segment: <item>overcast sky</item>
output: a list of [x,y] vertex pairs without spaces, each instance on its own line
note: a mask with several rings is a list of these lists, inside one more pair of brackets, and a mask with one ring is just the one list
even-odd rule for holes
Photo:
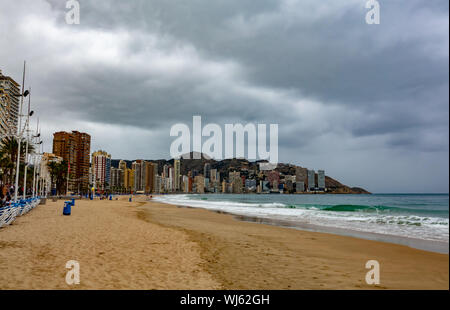
[[192,126],[192,115],[201,115],[204,123],[254,123],[279,124],[279,161],[292,163],[313,169],[324,169],[327,174],[350,186],[361,186],[373,192],[448,192],[449,182],[449,62],[449,0],[381,0],[381,25],[369,25],[365,23],[366,0],[161,0],[123,1],[81,0],[80,25],[65,24],[65,0],[2,0],[0,10],[0,69],[20,82],[23,60],[29,65],[26,86],[32,87],[32,104],[42,125],[45,151],[51,151],[53,132],[63,130],[80,130],[92,135],[91,151],[104,148],[116,159],[150,159],[169,158],[169,147],[174,138],[169,136],[171,125],[181,122]]

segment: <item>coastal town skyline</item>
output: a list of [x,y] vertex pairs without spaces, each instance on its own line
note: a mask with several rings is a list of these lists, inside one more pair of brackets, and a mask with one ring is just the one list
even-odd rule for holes
[[[267,169],[264,161],[250,162],[245,159],[228,158],[220,162],[206,156],[195,156],[194,152],[168,161],[155,161],[139,159],[133,161],[121,160],[113,160],[110,154],[104,150],[90,151],[91,137],[88,133],[74,131],[54,133],[52,154],[43,152],[39,172],[44,184],[45,192],[50,192],[54,195],[73,193],[85,195],[89,193],[103,194],[108,193],[131,194],[135,193],[150,194],[175,193],[232,193],[236,194],[249,193],[275,193],[279,194],[322,193],[368,193],[364,189],[347,187],[325,175],[325,170],[315,170],[299,166],[282,164]],[[201,160],[200,164],[196,160]]]

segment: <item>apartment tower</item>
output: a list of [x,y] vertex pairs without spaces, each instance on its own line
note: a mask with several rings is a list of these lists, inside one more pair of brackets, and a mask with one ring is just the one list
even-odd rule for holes
[[71,133],[62,131],[54,133],[53,142],[53,154],[62,157],[64,161],[68,163],[69,180],[68,185],[69,191],[82,192],[87,192],[89,185],[90,150],[90,146],[91,138],[89,134],[76,131],[72,131]]
[[3,134],[10,130],[15,134],[17,130],[19,111],[19,103],[20,97],[18,96],[21,93],[20,86],[15,80],[8,76],[4,76],[0,69],[0,134]]

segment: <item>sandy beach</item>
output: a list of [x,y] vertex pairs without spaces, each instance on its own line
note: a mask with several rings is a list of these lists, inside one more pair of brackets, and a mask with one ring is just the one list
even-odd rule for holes
[[[77,201],[71,216],[62,216],[63,201],[53,202],[49,201],[16,220],[13,224],[0,230],[0,289],[379,289],[449,289],[449,255],[432,253],[399,245],[322,233],[302,231],[293,229],[239,221],[232,216],[200,209],[184,208],[154,202],[138,201],[128,202],[128,196],[118,200]],[[365,283],[365,265],[368,260],[379,260],[381,270],[380,285],[370,286]],[[80,264],[80,285],[68,286],[65,281],[68,260],[77,260]]]

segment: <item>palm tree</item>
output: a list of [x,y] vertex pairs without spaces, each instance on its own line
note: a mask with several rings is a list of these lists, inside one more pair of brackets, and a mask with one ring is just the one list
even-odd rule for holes
[[4,151],[0,149],[0,162],[1,180],[3,184],[4,184],[8,183],[10,175],[12,174],[12,170],[14,169],[14,165],[9,156],[6,156]]
[[61,194],[64,190],[64,185],[66,184],[67,178],[68,165],[66,161],[58,162],[52,161],[47,164],[49,169],[52,187],[53,189],[53,184],[55,184],[55,187],[58,194]]
[[[14,170],[17,159],[18,147],[18,140],[14,137],[6,137],[1,141],[0,146],[0,168],[2,172],[2,181],[12,183],[12,179],[14,174]],[[34,146],[29,143],[28,146],[28,153],[30,154],[34,152]],[[26,146],[26,141],[21,141],[21,150],[25,150]],[[23,162],[25,154],[21,152],[21,159]]]

